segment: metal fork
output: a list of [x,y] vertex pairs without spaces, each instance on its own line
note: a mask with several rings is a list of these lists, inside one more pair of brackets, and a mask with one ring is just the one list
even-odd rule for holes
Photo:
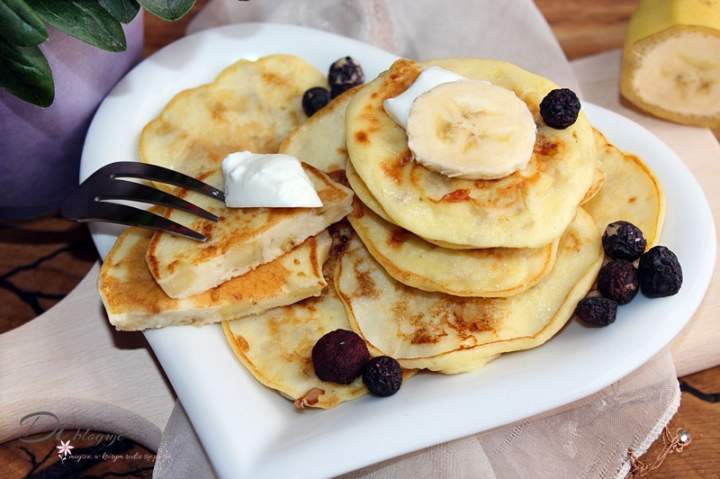
[[88,178],[64,200],[60,212],[61,216],[79,222],[102,221],[158,230],[200,241],[208,240],[203,234],[163,217],[141,209],[127,205],[109,202],[109,200],[125,200],[164,206],[185,211],[214,222],[218,221],[218,217],[210,212],[172,194],[156,189],[145,184],[125,180],[122,178],[135,178],[173,185],[197,192],[223,202],[225,198],[223,192],[205,183],[177,171],[155,165],[129,161],[112,163],[99,169]]

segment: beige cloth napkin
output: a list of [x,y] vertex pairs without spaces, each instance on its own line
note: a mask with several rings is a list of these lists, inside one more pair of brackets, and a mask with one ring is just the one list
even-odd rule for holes
[[[434,478],[478,478],[503,479],[532,477],[540,479],[623,478],[630,469],[629,452],[640,455],[653,443],[679,406],[680,393],[670,352],[664,351],[631,375],[592,396],[537,417],[390,460],[344,476],[348,478],[378,479],[408,477],[415,479]],[[439,3],[435,0],[255,0],[247,2],[232,0],[213,0],[192,22],[187,31],[192,32],[228,23],[245,22],[266,22],[289,23],[312,27],[359,39],[405,57],[424,59],[457,56],[493,57],[509,61],[549,77],[561,85],[580,91],[573,72],[544,18],[530,0],[457,0]],[[182,407],[178,403],[163,434],[153,477],[174,479],[211,477],[212,470]],[[292,475],[292,464],[288,464],[288,476]]]

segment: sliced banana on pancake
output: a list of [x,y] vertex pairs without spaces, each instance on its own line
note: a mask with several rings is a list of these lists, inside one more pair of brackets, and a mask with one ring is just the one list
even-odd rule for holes
[[345,140],[345,115],[347,106],[354,95],[361,87],[354,87],[337,97],[289,134],[279,147],[279,153],[291,155],[312,166],[326,173],[330,173],[345,170],[348,157]]
[[460,80],[439,85],[422,94],[414,101],[407,124],[408,146],[417,162],[446,176],[470,179],[495,179],[504,177],[526,166],[532,155],[536,136],[534,119],[526,104],[511,91],[481,80]]
[[406,285],[427,291],[440,292],[462,297],[505,297],[521,293],[536,284],[551,271],[556,257],[558,240],[543,248],[507,248],[464,250],[445,249],[427,242],[415,235],[382,219],[355,198],[353,211],[348,218],[359,237],[377,262],[396,280]]
[[[407,60],[398,61],[386,72],[360,90],[351,101],[347,110],[347,146],[350,160],[357,174],[392,222],[429,241],[484,248],[499,247],[543,247],[559,237],[572,220],[577,207],[592,184],[596,166],[595,145],[590,125],[583,113],[574,124],[563,131],[550,128],[539,118],[539,104],[548,92],[558,86],[550,81],[504,62],[475,59],[457,59],[436,61],[420,64]],[[485,80],[514,92],[533,112],[538,129],[533,154],[528,166],[507,177],[495,180],[472,180],[452,178],[430,170],[413,160],[405,130],[386,114],[383,105],[384,100],[398,95],[410,86],[424,66],[436,65],[473,80]]]
[[647,240],[647,248],[653,247],[659,241],[665,214],[665,197],[660,182],[651,169],[636,155],[623,152],[609,142],[599,131],[594,130],[599,152],[599,165],[605,176],[604,184],[595,196],[583,206],[592,216],[601,234],[609,223],[619,220],[628,221],[642,230]]
[[336,268],[334,280],[337,291],[346,308],[353,328],[378,352],[394,357],[406,368],[428,369],[445,373],[458,373],[476,369],[498,354],[536,347],[550,339],[570,318],[578,301],[589,291],[603,260],[603,252],[599,233],[591,217],[580,208],[575,218],[561,238],[556,263],[550,274],[531,289],[509,298],[461,298],[439,293],[429,293],[403,285],[387,274],[357,238],[352,239]]
[[224,69],[212,83],[181,91],[170,101],[159,115],[144,128],[140,138],[140,158],[143,162],[156,164],[180,171],[200,179],[219,169],[222,161],[229,153],[246,150],[258,153],[274,153],[287,134],[307,118],[302,109],[302,95],[307,89],[317,86],[327,87],[325,75],[299,57],[288,55],[268,55],[255,61],[241,60]]

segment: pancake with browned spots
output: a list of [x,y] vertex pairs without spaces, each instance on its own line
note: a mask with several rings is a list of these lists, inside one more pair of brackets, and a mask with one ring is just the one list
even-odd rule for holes
[[[427,240],[480,248],[503,247],[543,247],[559,237],[573,218],[577,207],[592,184],[596,162],[592,129],[582,112],[575,124],[564,130],[556,130],[545,125],[539,115],[539,103],[548,92],[558,86],[550,81],[504,62],[474,59],[436,61],[420,64],[402,59],[356,94],[348,107],[346,117],[348,154],[355,171],[392,222]],[[537,139],[533,155],[527,167],[505,178],[489,181],[450,178],[427,169],[414,161],[408,148],[406,132],[386,114],[382,102],[401,93],[412,83],[423,68],[430,65],[437,65],[472,79],[485,80],[514,91],[528,106],[538,126]]]
[[[139,149],[141,161],[156,164],[178,170],[197,178],[204,178],[220,168],[221,162],[229,153],[246,150],[258,153],[276,153],[281,142],[291,130],[306,120],[301,101],[304,91],[314,86],[326,86],[325,75],[299,57],[288,55],[269,55],[254,61],[240,60],[223,70],[212,83],[179,92],[167,105],[159,115],[144,128],[141,135]],[[214,185],[222,188],[222,182]]]
[[[222,323],[226,338],[239,360],[260,383],[279,392],[294,402],[297,407],[331,408],[345,401],[354,399],[368,393],[360,377],[348,385],[322,381],[315,375],[311,359],[312,346],[325,334],[336,329],[350,329],[350,324],[344,307],[331,284],[325,289],[320,297],[308,299],[292,305],[273,309],[261,314]],[[330,283],[337,258],[344,244],[343,240],[335,240],[325,267],[325,271]],[[345,226],[347,235],[350,227]],[[406,378],[413,373],[406,372]]]
[[100,272],[99,291],[110,321],[119,330],[137,330],[187,324],[202,325],[262,312],[268,309],[296,302],[312,296],[318,296],[327,284],[322,274],[322,266],[328,255],[330,240],[328,233],[324,232],[307,240],[287,254],[248,273],[201,294],[183,299],[173,299],[167,296],[154,280],[146,265],[145,254],[153,232],[138,228],[128,228],[120,236],[105,260]]
[[324,172],[329,173],[344,171],[348,158],[345,140],[345,115],[347,106],[354,95],[361,87],[355,87],[335,98],[327,105],[316,113],[309,119],[290,133],[280,146],[279,152],[293,156],[306,163],[311,165]]
[[[603,170],[598,166],[595,171],[592,183],[590,187],[586,192],[580,204],[581,206],[593,199],[602,188],[604,184],[605,180],[605,174]],[[600,157],[600,151],[598,151],[597,154],[598,162]]]
[[236,356],[260,383],[279,392],[300,407],[332,408],[342,402],[354,399],[368,392],[359,377],[349,385],[338,384],[322,381],[315,375],[311,359],[312,346],[325,334],[336,329],[351,329],[343,304],[336,296],[333,286],[328,286],[319,298],[312,298],[287,306],[273,309],[261,314],[222,323],[224,333]]
[[584,207],[593,217],[599,229],[603,231],[609,223],[619,220],[627,221],[634,224],[644,232],[648,249],[658,243],[665,215],[665,197],[661,184],[651,169],[638,156],[622,151],[610,143],[598,130],[594,131],[598,147],[599,167],[603,172],[605,179],[603,186],[598,192]]
[[428,369],[445,373],[457,373],[476,369],[501,353],[538,347],[556,334],[572,315],[577,303],[591,287],[603,260],[603,252],[599,233],[591,217],[579,207],[576,216],[560,240],[557,260],[551,272],[535,286],[522,293],[506,298],[464,298],[438,293],[425,292],[402,284],[387,274],[357,238],[352,239],[336,268],[334,281],[337,291],[347,310],[353,329],[365,339],[375,354],[384,354],[395,357],[404,368]]
[[[394,225],[393,221],[387,214],[382,207],[369,191],[355,171],[351,162],[347,162],[346,166],[345,175],[349,185],[353,190],[357,198],[374,213],[387,223]],[[593,182],[580,203],[581,206],[594,198],[603,186],[605,181],[605,173],[598,167],[595,172]],[[478,249],[471,246],[454,244],[436,240],[428,239],[423,240],[443,248],[452,249]]]
[[227,208],[221,203],[198,193],[186,193],[186,197],[190,202],[216,214],[220,219],[216,223],[178,210],[171,210],[164,215],[170,219],[202,232],[208,237],[207,241],[201,242],[163,232],[156,232],[150,242],[146,257],[151,274],[168,296],[179,298],[195,295],[245,273],[286,253],[309,237],[318,233],[344,217],[351,211],[352,191],[311,166],[304,164],[304,169],[314,186],[323,204],[322,208]]
[[427,242],[418,236],[384,220],[355,198],[353,211],[348,218],[354,229],[375,260],[396,280],[406,285],[427,291],[441,292],[462,297],[505,297],[521,293],[534,285],[550,272],[555,261],[558,240],[542,248],[447,249]]

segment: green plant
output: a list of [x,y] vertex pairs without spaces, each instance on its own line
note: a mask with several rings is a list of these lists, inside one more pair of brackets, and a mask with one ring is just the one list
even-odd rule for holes
[[44,55],[38,46],[48,38],[46,24],[96,47],[113,52],[124,51],[127,47],[121,24],[130,22],[142,7],[150,13],[168,21],[175,21],[183,17],[194,5],[194,0],[0,0],[0,86],[19,98],[36,105],[46,107],[52,104],[54,99],[54,84],[51,69]]

